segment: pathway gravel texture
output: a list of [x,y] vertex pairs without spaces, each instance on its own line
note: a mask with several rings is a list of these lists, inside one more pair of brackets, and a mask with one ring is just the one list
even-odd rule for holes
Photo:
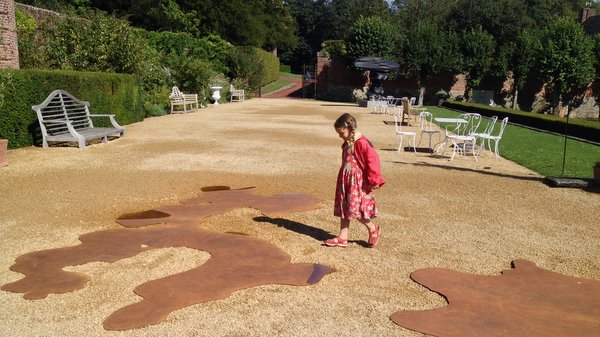
[[[576,189],[549,188],[536,173],[485,151],[478,162],[471,157],[453,159],[397,150],[393,125],[383,123],[394,119],[388,115],[377,115],[351,104],[308,100],[255,98],[242,102],[211,106],[194,113],[156,117],[126,126],[126,136],[105,144],[94,144],[81,151],[75,147],[26,148],[9,151],[9,165],[0,169],[0,284],[16,281],[23,275],[8,270],[18,256],[34,251],[77,245],[80,234],[121,227],[115,220],[123,214],[150,210],[194,197],[206,186],[257,187],[257,193],[268,195],[293,192],[307,193],[322,199],[318,210],[291,213],[284,217],[271,219],[248,207],[207,218],[201,225],[214,231],[243,233],[270,241],[292,256],[292,262],[320,263],[337,269],[313,286],[268,285],[239,291],[226,299],[192,306],[173,312],[162,324],[121,332],[104,331],[102,323],[114,310],[140,300],[132,291],[138,284],[193,268],[210,258],[206,252],[185,248],[169,248],[152,251],[113,263],[94,263],[66,268],[89,275],[92,279],[83,289],[34,301],[23,299],[22,294],[0,291],[0,336],[424,336],[396,325],[389,316],[400,310],[425,310],[446,305],[445,299],[409,279],[410,272],[424,268],[446,268],[481,275],[497,275],[515,259],[531,260],[541,268],[571,276],[600,279],[600,195]],[[363,246],[369,234],[359,222],[352,222],[349,249],[322,247],[320,241],[338,232],[339,220],[332,215],[334,189],[341,158],[341,142],[331,124],[345,111],[357,116],[359,130],[369,138],[378,150],[387,184],[375,194],[381,214],[377,221],[384,235],[375,250]]]

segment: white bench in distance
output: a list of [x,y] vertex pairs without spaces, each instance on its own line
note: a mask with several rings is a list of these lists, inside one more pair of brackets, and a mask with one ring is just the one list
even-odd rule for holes
[[[177,86],[174,86],[169,97],[171,105],[171,113],[183,113],[192,112],[198,110],[198,94],[185,94],[181,92]],[[182,106],[184,110],[178,110],[174,108],[178,106]]]

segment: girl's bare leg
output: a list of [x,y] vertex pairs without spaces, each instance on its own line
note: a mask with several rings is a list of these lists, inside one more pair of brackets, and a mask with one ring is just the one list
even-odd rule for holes
[[350,220],[348,219],[340,219],[340,231],[338,237],[343,240],[347,240],[348,239],[348,235],[350,223]]
[[362,218],[364,219],[359,219],[360,222],[367,227],[368,231],[371,232],[375,231],[377,227],[370,219],[366,219]]

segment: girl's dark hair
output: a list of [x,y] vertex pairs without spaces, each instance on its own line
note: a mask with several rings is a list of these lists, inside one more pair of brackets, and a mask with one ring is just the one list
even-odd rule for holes
[[349,138],[347,142],[350,147],[350,150],[353,151],[353,147],[355,140],[355,133],[357,128],[357,124],[356,119],[350,113],[345,113],[338,117],[334,123],[334,128],[346,128],[350,130]]

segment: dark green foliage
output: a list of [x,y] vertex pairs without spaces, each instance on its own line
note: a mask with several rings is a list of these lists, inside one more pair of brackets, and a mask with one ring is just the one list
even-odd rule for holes
[[245,46],[247,47],[237,47],[235,52],[231,56],[231,68],[233,77],[239,78],[247,80],[250,90],[256,92],[263,86],[278,79],[279,77],[279,59],[274,55],[257,48]]
[[229,43],[218,36],[212,34],[202,38],[196,38],[187,33],[161,32],[150,32],[144,31],[144,34],[153,47],[162,54],[167,56],[166,63],[168,63],[168,56],[173,54],[180,55],[185,55],[188,57],[200,59],[210,62],[214,71],[226,74],[229,70],[227,66],[227,61],[234,47]]
[[397,38],[395,31],[392,25],[378,17],[371,17],[363,18],[361,17],[351,26],[346,39],[346,54],[351,59],[355,59],[364,56],[370,56],[381,57],[385,59],[393,59]]
[[431,75],[439,73],[443,71],[455,71],[460,70],[461,62],[461,56],[458,49],[458,43],[459,39],[456,33],[450,31],[446,31],[438,24],[433,21],[425,20],[417,22],[409,28],[402,40],[402,50],[401,61],[408,71],[418,73],[421,82],[425,82]]
[[554,94],[555,103],[560,103],[564,100],[563,95],[567,94],[571,91],[582,87],[590,83],[594,76],[595,71],[594,66],[593,41],[585,34],[582,27],[578,23],[571,19],[565,19],[563,18],[556,21],[543,31],[541,38],[541,45],[544,51],[539,54],[538,71],[540,72]]
[[495,48],[495,42],[493,36],[485,31],[480,26],[463,32],[460,44],[460,49],[462,56],[462,70],[468,72],[467,81],[468,90],[478,86],[482,78],[487,74],[488,74],[492,65],[492,60]]
[[[39,130],[37,116],[30,106],[42,103],[51,92],[57,89],[65,90],[81,100],[90,102],[90,113],[100,113],[115,114],[119,124],[124,125],[143,120],[144,112],[142,105],[142,93],[141,84],[137,77],[133,75],[66,71],[24,69],[11,71],[5,70],[0,72],[0,79],[10,77],[9,83],[0,93],[3,102],[0,106],[0,138],[9,139],[9,148],[15,148],[29,146],[41,140]],[[107,121],[93,120],[98,126],[109,125]]]

